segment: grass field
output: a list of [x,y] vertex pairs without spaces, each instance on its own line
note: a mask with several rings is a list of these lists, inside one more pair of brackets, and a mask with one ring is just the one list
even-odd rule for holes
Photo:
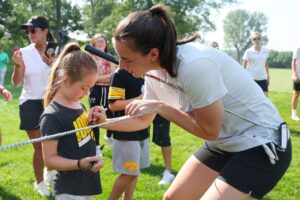
[[[287,172],[282,179],[273,190],[263,200],[296,200],[300,199],[300,175],[299,171],[300,167],[300,122],[295,122],[290,119],[290,99],[291,95],[290,78],[290,70],[285,70],[271,69],[271,87],[270,98],[278,108],[282,116],[288,123],[292,133],[293,149],[293,160]],[[47,199],[41,197],[32,190],[34,179],[32,168],[32,144],[14,149],[0,152],[0,199],[7,200],[18,200]],[[157,184],[160,179],[163,170],[160,149],[151,143],[150,147],[151,163],[151,167],[141,172],[137,186],[134,199],[139,200],[160,200],[167,186],[160,186]],[[25,132],[19,130],[18,103],[18,97],[20,93],[20,88],[15,88],[11,86],[6,86],[14,93],[14,100],[8,103],[3,101],[0,97],[0,122],[3,138],[3,145],[24,141],[28,139]],[[171,133],[173,149],[173,167],[176,172],[180,169],[185,160],[201,145],[203,141],[187,133],[176,126],[172,125]],[[113,172],[111,159],[112,155],[109,147],[106,144],[103,152],[104,158],[105,166],[101,171],[101,177],[103,188],[103,194],[95,197],[95,199],[107,199],[117,174]]]
[[291,74],[291,70],[289,69],[278,69],[272,68],[270,71],[270,82],[269,89],[270,91],[279,92],[288,92],[292,91],[292,85]]

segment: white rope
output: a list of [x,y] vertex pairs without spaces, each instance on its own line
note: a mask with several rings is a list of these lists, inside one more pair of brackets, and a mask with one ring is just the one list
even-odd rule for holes
[[42,137],[29,140],[13,144],[2,146],[0,146],[0,151],[2,151],[18,147],[23,146],[27,144],[39,142],[46,140],[48,140],[64,136],[77,132],[104,126],[105,125],[107,125],[122,121],[139,117],[144,115],[146,114],[138,114],[136,115],[119,117],[115,119],[113,118],[109,121],[99,124],[88,126],[78,129],[76,129],[68,131],[55,134]]

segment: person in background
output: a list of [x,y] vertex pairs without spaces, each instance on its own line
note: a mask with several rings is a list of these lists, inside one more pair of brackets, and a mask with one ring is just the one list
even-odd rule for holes
[[[149,149],[149,127],[144,129],[132,132],[112,131],[113,138],[112,147],[113,169],[118,173],[120,173],[119,177],[115,180],[110,196],[109,200],[118,200],[123,193],[123,200],[131,200],[133,197],[137,182],[140,169],[146,168],[150,166]],[[144,84],[144,79],[134,77],[128,72],[124,70],[117,70],[113,76],[110,86],[108,98],[110,111],[113,111],[113,117],[120,117],[125,115],[125,107],[131,102],[136,99],[142,99],[143,95],[142,89]]]
[[261,88],[266,96],[268,97],[268,87],[270,82],[269,67],[267,60],[269,56],[269,50],[261,45],[261,43],[262,37],[260,33],[256,32],[254,33],[253,33],[251,38],[252,46],[252,47],[246,50],[243,56],[243,67],[248,71],[255,81]]
[[3,48],[0,44],[0,85],[3,85],[4,87],[5,81],[5,77],[7,69],[7,64],[9,63],[9,59],[8,54],[3,51]]
[[153,133],[152,142],[161,147],[161,150],[163,158],[165,170],[164,170],[162,179],[158,182],[159,185],[163,185],[171,183],[175,177],[174,173],[172,169],[172,150],[171,146],[170,129],[170,121],[167,120],[158,114],[157,114],[154,119],[152,124],[153,126]]
[[[145,76],[145,89],[143,100],[134,100],[126,106],[125,114],[132,117],[124,121],[119,121],[104,125],[103,128],[119,131],[133,131],[148,127],[154,119],[155,115],[159,114],[195,136],[204,140],[204,144],[185,162],[172,183],[164,195],[164,199],[169,200],[227,199],[262,199],[281,179],[289,167],[292,157],[292,146],[288,134],[288,129],[273,103],[268,100],[249,74],[235,60],[225,53],[195,42],[195,35],[179,42],[174,24],[166,6],[158,4],[146,11],[138,11],[131,13],[119,23],[114,33],[113,40],[114,47],[119,57],[120,69],[124,69],[137,77],[143,77],[146,73],[158,78],[154,79]],[[103,108],[96,108],[99,110],[93,114],[100,119],[96,123],[110,122],[102,112]],[[159,79],[165,81],[167,87],[160,87],[161,81],[156,81]]]
[[213,41],[209,43],[210,46],[214,48],[219,49],[219,46],[217,42],[215,41]]
[[[4,86],[0,85],[0,94],[4,97],[5,101],[11,101],[12,97],[12,96],[11,92],[7,90]],[[2,137],[1,126],[0,129],[0,147],[2,144]]]
[[[97,80],[95,84],[91,89],[89,95],[89,101],[90,107],[93,107],[97,105],[101,105],[105,108],[108,108],[108,97],[109,86],[111,78],[115,71],[116,67],[113,63],[109,62],[108,61],[97,56],[93,55],[98,67]],[[91,40],[91,45],[99,50],[104,52],[108,52],[107,43],[107,41],[104,35],[100,34],[95,34]],[[93,128],[96,139],[96,145],[97,151],[100,151],[99,142],[99,137],[100,133],[99,128]],[[108,130],[104,137],[106,141],[110,144],[111,144],[111,134],[109,130]],[[112,115],[109,109],[106,112],[108,116]]]
[[297,110],[298,100],[300,92],[300,53],[300,47],[294,51],[292,60],[291,65],[292,74],[293,88],[293,93],[291,101],[291,105],[292,109],[291,118],[292,119],[296,121],[300,121],[300,119],[298,115],[297,114]]
[[[87,53],[80,50],[80,46],[76,43],[68,43],[65,47],[54,64],[50,76],[44,102],[45,110],[41,117],[41,131],[43,136],[46,136],[86,127],[93,118],[93,107],[88,115],[84,106],[80,101],[88,92],[91,87],[95,84],[97,77],[97,66],[93,58]],[[92,129],[82,130],[74,133],[42,142],[43,154],[44,161],[47,168],[57,170],[57,174],[53,181],[53,193],[56,200],[67,200],[71,199],[84,200],[91,200],[93,196],[102,193],[99,170],[103,165],[102,158],[96,155],[96,148],[95,137]]]
[[[49,20],[42,16],[32,16],[25,24],[21,25],[21,29],[23,29],[31,42],[29,45],[14,52],[12,59],[15,65],[12,76],[12,81],[13,85],[18,86],[22,85],[23,86],[19,101],[20,129],[26,131],[29,138],[33,139],[41,137],[39,120],[44,109],[43,106],[43,101],[51,65],[53,58],[45,54],[47,43],[55,40],[50,32]],[[44,196],[48,196],[51,194],[44,183],[43,172],[44,164],[42,156],[41,142],[33,143],[34,150],[33,157],[33,167],[35,178],[34,189]]]

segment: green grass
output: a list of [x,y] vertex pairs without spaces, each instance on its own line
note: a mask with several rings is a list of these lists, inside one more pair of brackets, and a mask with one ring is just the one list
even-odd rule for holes
[[[293,152],[293,160],[287,172],[277,185],[263,200],[297,200],[300,196],[300,175],[299,171],[300,167],[300,122],[295,122],[290,119],[290,99],[291,95],[289,87],[290,81],[289,70],[271,70],[271,71],[271,86],[275,81],[275,77],[280,77],[280,82],[285,81],[289,83],[285,85],[278,84],[280,87],[272,89],[270,93],[270,98],[275,104],[279,110],[282,116],[287,122],[292,132]],[[31,144],[14,149],[0,152],[0,199],[18,200],[44,199],[33,191],[33,187],[34,177],[32,169],[32,155],[33,149]],[[163,194],[168,186],[158,186],[163,168],[160,149],[151,142],[150,149],[151,167],[143,171],[140,175],[134,197],[137,200],[155,200],[162,199]],[[3,101],[0,97],[0,125],[2,130],[3,140],[3,145],[6,145],[26,140],[28,139],[25,132],[19,130],[18,101],[17,99],[20,93],[20,88],[15,88],[11,86],[7,86],[14,93],[14,100],[8,103]],[[204,141],[197,138],[177,127],[172,125],[171,130],[171,134],[173,149],[173,168],[177,173],[184,162]],[[101,172],[101,179],[103,187],[103,195],[97,195],[95,199],[107,199],[115,179],[118,175],[112,171],[112,155],[110,149],[106,143],[103,153],[105,165]],[[103,138],[103,132],[100,137]],[[102,145],[105,142],[101,141]]]
[[289,69],[279,69],[274,68],[270,69],[270,82],[269,89],[270,91],[279,92],[288,92],[292,91],[292,87],[291,70]]

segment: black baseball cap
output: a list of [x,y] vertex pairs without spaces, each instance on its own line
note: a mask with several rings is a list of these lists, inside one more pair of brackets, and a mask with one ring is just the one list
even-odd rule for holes
[[46,29],[44,28],[49,28],[49,24],[47,20],[43,17],[37,16],[33,16],[35,17],[31,17],[25,24],[21,25],[21,29],[27,29],[28,27],[39,28]]

